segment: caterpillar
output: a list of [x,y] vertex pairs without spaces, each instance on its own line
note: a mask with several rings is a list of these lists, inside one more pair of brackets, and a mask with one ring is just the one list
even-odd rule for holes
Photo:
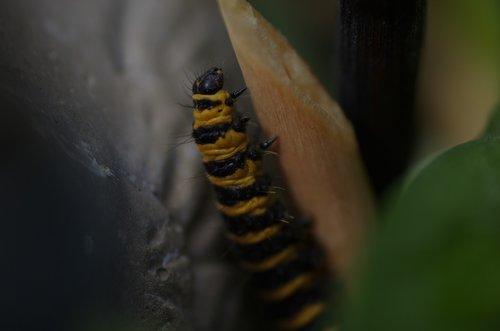
[[315,326],[325,307],[324,298],[326,279],[321,248],[314,242],[306,224],[290,217],[282,203],[272,191],[272,180],[263,170],[262,163],[263,152],[273,144],[276,138],[268,139],[259,144],[252,143],[246,132],[247,117],[240,117],[232,111],[236,100],[247,88],[242,88],[231,93],[223,89],[224,77],[222,69],[213,67],[198,77],[192,85],[193,114],[194,118],[192,136],[202,156],[208,179],[213,186],[217,202],[217,207],[222,214],[229,239],[233,244],[234,252],[240,260],[242,268],[251,272],[250,282],[265,303],[267,310],[272,317],[274,328],[278,330],[309,330]]

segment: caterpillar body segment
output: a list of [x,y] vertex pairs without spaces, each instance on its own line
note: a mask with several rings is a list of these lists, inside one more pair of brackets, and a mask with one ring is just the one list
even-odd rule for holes
[[233,242],[234,250],[243,268],[251,272],[251,284],[258,294],[266,303],[276,329],[294,331],[310,329],[324,310],[325,276],[322,251],[315,243],[306,227],[300,225],[289,216],[281,202],[272,191],[272,180],[263,172],[261,159],[263,152],[275,142],[276,136],[259,144],[251,143],[246,134],[246,125],[248,118],[236,116],[233,112],[233,106],[237,97],[244,92],[244,88],[231,93],[223,89],[224,79],[222,69],[211,68],[194,81],[192,91],[194,121],[192,134],[198,149],[202,155],[207,176],[214,188],[218,209],[222,213],[229,240]]

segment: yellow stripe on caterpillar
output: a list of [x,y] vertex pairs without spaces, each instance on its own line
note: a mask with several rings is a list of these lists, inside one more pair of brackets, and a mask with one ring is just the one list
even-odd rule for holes
[[226,149],[231,147],[238,146],[244,144],[246,147],[248,144],[248,140],[247,136],[245,132],[239,132],[232,129],[228,129],[223,136],[218,137],[218,138],[214,143],[204,144],[197,144],[197,148],[198,148],[200,152],[205,153],[209,152],[214,149]]
[[193,128],[196,129],[203,126],[210,126],[222,123],[231,123],[233,119],[233,107],[226,105],[226,101],[230,96],[228,92],[224,90],[221,90],[216,93],[212,95],[196,94],[192,96],[193,100],[197,101],[202,100],[208,100],[212,102],[217,102],[221,103],[210,109],[205,109],[199,110],[194,107],[193,112],[194,119]]
[[270,201],[272,200],[272,197],[268,195],[264,196],[260,196],[254,197],[248,200],[240,201],[235,204],[231,206],[223,205],[219,203],[217,205],[218,209],[224,214],[230,217],[235,217],[245,215],[256,216],[264,214]]
[[284,262],[288,261],[294,257],[297,253],[298,249],[297,245],[290,245],[290,246],[276,254],[271,256],[263,261],[253,263],[249,262],[243,262],[242,267],[250,271],[255,272],[259,272],[269,270]]
[[197,101],[204,100],[208,100],[212,102],[219,101],[223,104],[225,103],[225,99],[226,101],[230,96],[229,92],[225,90],[220,90],[213,94],[192,94],[192,99]]
[[248,139],[245,133],[237,132],[233,130],[229,130],[224,137],[219,137],[215,143],[211,144],[198,144],[197,147],[199,151],[203,154],[203,162],[207,162],[219,160],[225,160],[246,149],[248,145]]
[[235,186],[247,186],[252,185],[255,181],[255,177],[262,175],[261,162],[248,159],[247,158],[245,166],[243,169],[239,169],[234,173],[228,176],[224,177],[218,177],[207,175],[210,182],[214,185],[222,187]]
[[281,286],[274,290],[263,292],[261,295],[262,298],[269,301],[278,301],[287,298],[298,290],[309,286],[313,284],[317,279],[316,274],[311,272],[299,275]]
[[311,304],[306,306],[298,313],[293,317],[289,319],[280,321],[277,325],[279,329],[284,330],[296,330],[301,328],[305,326],[321,314],[325,308],[325,305],[322,303]]
[[232,112],[232,108],[227,106],[217,106],[217,107],[209,110],[197,111],[198,110],[193,111],[194,120],[193,127],[195,129],[205,126],[212,126],[217,124],[226,123],[231,123],[233,118]]
[[283,226],[282,224],[275,224],[257,232],[253,232],[240,236],[235,235],[227,232],[227,237],[232,241],[238,244],[245,245],[249,245],[257,243],[267,239],[276,234],[280,232]]

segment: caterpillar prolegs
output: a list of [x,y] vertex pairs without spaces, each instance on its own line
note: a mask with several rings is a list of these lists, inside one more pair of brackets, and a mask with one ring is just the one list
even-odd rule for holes
[[262,166],[262,154],[275,140],[271,139],[258,145],[251,142],[246,133],[246,125],[248,118],[236,116],[233,112],[234,101],[246,90],[241,89],[231,93],[223,89],[224,79],[222,68],[211,68],[195,80],[192,87],[193,113],[194,118],[192,135],[199,150],[202,154],[207,176],[214,188],[218,207],[223,216],[229,239],[233,242],[235,253],[241,261],[242,267],[251,273],[251,284],[268,306],[267,310],[273,318],[277,330],[304,330],[312,328],[324,310],[325,276],[322,251],[315,243],[305,226],[300,224],[288,215],[281,201],[271,191],[273,182],[264,172]]

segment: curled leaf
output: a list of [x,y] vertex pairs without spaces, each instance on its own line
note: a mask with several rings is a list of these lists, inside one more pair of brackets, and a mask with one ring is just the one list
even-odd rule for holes
[[291,196],[302,213],[313,218],[317,236],[327,249],[331,265],[343,275],[349,271],[352,260],[360,244],[374,206],[371,193],[361,161],[352,127],[337,104],[328,94],[303,61],[280,33],[244,0],[218,0],[234,48],[263,130],[266,136],[279,136],[279,143],[277,147],[279,165]]

